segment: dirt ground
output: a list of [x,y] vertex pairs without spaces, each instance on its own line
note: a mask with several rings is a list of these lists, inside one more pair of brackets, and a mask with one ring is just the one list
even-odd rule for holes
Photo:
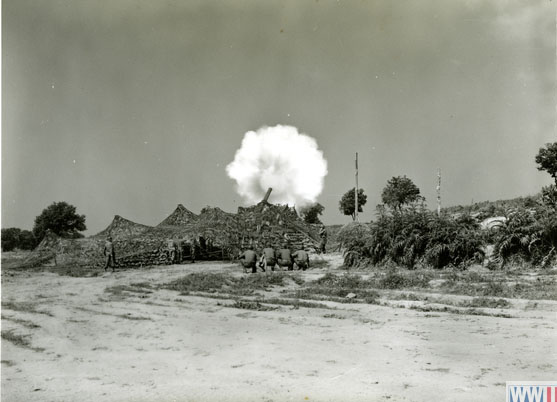
[[[95,277],[69,277],[47,272],[2,272],[2,351],[1,396],[3,401],[358,401],[481,401],[504,400],[506,380],[553,380],[557,372],[557,302],[512,300],[509,308],[501,309],[478,309],[486,315],[423,311],[408,308],[424,302],[386,300],[380,304],[321,302],[321,306],[303,307],[276,304],[271,311],[248,310],[230,307],[235,300],[215,296],[181,295],[177,292],[156,287],[192,272],[226,272],[238,276],[244,275],[240,266],[224,263],[201,263],[116,272]],[[107,288],[136,283],[153,286],[151,292],[106,292]],[[312,269],[299,274],[307,282],[337,269],[333,267]],[[281,289],[260,292],[260,297],[277,296]],[[460,296],[443,296],[456,299]]]

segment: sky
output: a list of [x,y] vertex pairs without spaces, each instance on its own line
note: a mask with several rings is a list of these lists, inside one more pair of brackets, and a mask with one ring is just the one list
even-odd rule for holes
[[406,175],[419,187],[431,210],[436,208],[437,168],[442,174],[442,205],[447,206],[535,194],[552,180],[547,173],[537,171],[534,156],[545,143],[556,141],[556,1],[535,1],[351,0],[222,1],[122,0],[113,1],[35,0],[2,0],[2,227],[32,228],[35,216],[54,201],[66,201],[86,216],[87,234],[94,234],[105,228],[116,214],[146,225],[157,225],[180,203],[196,213],[209,204],[233,212],[245,204],[224,169],[232,160],[246,132],[278,124],[289,125],[314,138],[327,161],[328,173],[318,200],[325,208],[322,220],[327,224],[347,223],[351,219],[338,212],[338,200],[354,185],[354,154],[359,153],[359,183],[369,197],[360,220],[373,220],[375,207],[381,200],[381,191],[390,177]]

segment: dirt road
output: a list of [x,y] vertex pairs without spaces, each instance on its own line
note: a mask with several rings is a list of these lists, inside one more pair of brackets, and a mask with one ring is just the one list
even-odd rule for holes
[[[233,300],[187,295],[154,287],[193,272],[231,272],[240,277],[242,269],[233,265],[210,263],[125,271],[92,278],[72,278],[50,273],[3,273],[2,298],[2,332],[13,338],[2,340],[2,401],[304,401],[373,400],[396,401],[484,401],[503,400],[506,380],[551,380],[557,372],[557,302],[543,301],[534,309],[527,309],[519,304],[505,311],[513,318],[420,311],[386,305],[323,303],[322,308],[275,305],[269,312],[231,308]],[[110,292],[105,289],[142,283],[144,292]],[[307,278],[324,274],[326,269],[314,269],[301,275]]]

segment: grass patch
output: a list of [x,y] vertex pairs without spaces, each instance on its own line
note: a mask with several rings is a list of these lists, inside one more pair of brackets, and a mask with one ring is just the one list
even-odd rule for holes
[[391,270],[383,277],[378,279],[374,279],[372,283],[373,287],[381,289],[391,289],[414,288],[429,288],[429,283],[433,278],[433,273],[425,272],[399,271]]
[[538,278],[533,281],[527,281],[516,283],[510,282],[506,282],[504,278],[482,278],[482,282],[454,281],[447,281],[442,285],[442,289],[445,293],[458,294],[481,297],[489,296],[493,297],[508,298],[540,299],[553,300],[557,300],[557,282],[550,278]]
[[473,309],[460,309],[447,306],[442,307],[432,306],[410,306],[409,309],[424,312],[443,312],[455,314],[466,315],[484,316],[504,318],[514,318],[512,315],[504,313],[492,313],[480,310]]
[[186,295],[192,292],[203,292],[212,293],[223,292],[240,296],[248,296],[259,290],[266,291],[272,286],[286,286],[286,279],[290,279],[298,284],[303,283],[303,280],[297,275],[290,275],[286,273],[276,273],[268,275],[257,274],[238,277],[234,277],[230,274],[214,273],[193,273],[162,286],[164,288],[181,292],[180,295]]
[[21,302],[3,301],[1,304],[2,308],[11,310],[30,313],[46,315],[52,317],[54,316],[50,313],[45,311],[41,311],[36,309],[36,304],[29,302]]
[[15,318],[2,315],[1,318],[3,320],[7,320],[12,322],[17,323],[26,327],[32,329],[40,328],[40,326],[36,324],[31,321]]
[[[255,301],[236,300],[233,304],[227,304],[222,306],[241,309],[261,311],[271,311],[276,310],[279,308],[277,307],[272,307],[264,305],[259,302]],[[218,303],[217,305],[222,305]]]
[[475,298],[470,301],[463,302],[459,304],[462,307],[470,307],[491,308],[508,308],[512,305],[506,300],[501,298],[497,299],[490,298],[484,297],[478,297],[480,298]]
[[114,314],[113,316],[129,320],[151,320],[151,318],[150,317],[134,316],[127,314],[123,314],[117,315],[119,314]]
[[361,276],[357,275],[349,274],[337,275],[333,273],[327,273],[322,277],[316,280],[312,284],[314,285],[332,288],[348,288],[352,289],[359,288],[364,288],[369,286],[369,281],[363,279]]
[[261,299],[257,301],[262,302],[269,304],[285,305],[292,306],[296,308],[304,307],[305,308],[314,308],[331,309],[331,307],[325,305],[320,303],[310,302],[302,300],[295,299],[273,298],[267,299]]
[[97,268],[72,265],[64,265],[62,266],[54,266],[48,267],[48,271],[55,273],[62,276],[79,277],[95,277],[99,276],[104,273]]
[[224,287],[233,285],[234,281],[230,275],[219,273],[193,273],[178,279],[167,284],[163,285],[164,288],[181,292],[201,291],[204,292],[216,292]]
[[[494,273],[488,272],[484,273],[450,270],[446,271],[390,269],[386,271],[373,271],[364,277],[358,274],[329,272],[316,280],[305,283],[299,274],[277,272],[271,275],[260,274],[238,277],[223,273],[193,273],[161,287],[179,291],[181,295],[195,295],[196,292],[219,295],[215,298],[243,296],[257,296],[256,291],[268,291],[272,287],[284,287],[282,294],[290,298],[347,303],[359,303],[378,304],[383,290],[396,290],[405,289],[417,292],[391,296],[388,291],[386,297],[393,300],[430,301],[437,299],[431,295],[419,295],[419,291],[424,290],[438,294],[455,294],[471,296],[477,299],[465,302],[453,301],[445,304],[461,307],[509,308],[510,304],[503,299],[508,298],[543,299],[557,300],[557,281],[555,276],[536,276],[526,275],[509,278],[505,272]],[[355,298],[345,298],[349,293],[355,293]],[[292,289],[293,282],[300,287]]]
[[398,300],[417,301],[428,301],[430,298],[430,296],[426,296],[420,295],[413,293],[399,293],[401,294],[390,295],[387,297],[391,300]]
[[316,292],[313,292],[314,289],[310,288],[306,288],[286,295],[289,297],[321,301],[328,301],[345,304],[361,303],[372,304],[380,304],[378,299],[377,292],[372,290],[367,293],[362,293],[355,298],[349,298],[329,295],[326,290],[320,289]]
[[[343,303],[358,303],[363,301],[370,304],[377,304],[377,300],[380,296],[378,292],[371,288],[372,281],[363,279],[361,276],[350,274],[336,275],[332,273],[327,273],[322,277],[312,282],[307,286],[295,292],[292,296],[298,298],[306,299],[325,300],[333,301]],[[345,298],[350,293],[356,294],[356,298]]]
[[500,298],[498,299],[486,297],[478,297],[471,300],[451,300],[442,296],[428,295],[420,295],[412,293],[403,294],[387,295],[387,299],[397,301],[403,300],[412,301],[420,301],[438,304],[442,304],[459,307],[472,308],[507,308],[511,307],[511,303],[505,299]]
[[122,298],[134,293],[137,294],[144,295],[154,293],[150,290],[147,290],[141,287],[137,287],[132,284],[131,286],[125,285],[118,285],[110,287],[105,288],[105,293],[109,293],[111,296],[122,297]]
[[13,330],[9,330],[5,331],[1,331],[1,337],[2,339],[10,342],[19,347],[26,348],[35,351],[40,352],[45,350],[42,348],[38,348],[32,347],[28,340],[28,336],[19,335],[14,333]]
[[318,303],[294,299],[274,298],[267,299],[259,299],[251,300],[239,299],[235,300],[234,304],[225,304],[217,303],[217,305],[221,305],[227,307],[231,307],[251,310],[264,311],[270,311],[277,310],[277,307],[270,307],[265,305],[271,304],[272,305],[291,306],[296,309],[301,308],[310,308],[331,309],[331,307]]
[[341,319],[345,319],[345,317],[338,314],[334,314],[335,313],[331,314],[327,314],[323,315],[323,318],[328,318]]
[[131,315],[131,313],[125,314],[114,314],[106,312],[100,311],[95,310],[83,307],[73,307],[77,310],[89,312],[95,314],[110,316],[126,319],[131,320],[152,320],[150,317],[134,316]]
[[148,282],[136,282],[138,283],[133,283],[129,285],[133,287],[140,288],[153,289],[153,285]]

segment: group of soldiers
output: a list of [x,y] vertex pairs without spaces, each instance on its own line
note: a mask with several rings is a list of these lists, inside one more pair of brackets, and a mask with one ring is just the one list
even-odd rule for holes
[[[244,272],[251,269],[252,273],[256,273],[259,268],[266,272],[274,271],[277,266],[281,270],[285,268],[288,270],[293,270],[295,264],[298,270],[305,270],[309,268],[309,256],[307,252],[302,249],[292,252],[287,243],[282,249],[275,250],[268,243],[258,255],[251,246],[240,254],[239,259],[244,268]],[[186,237],[182,239],[167,239],[167,245],[169,260],[173,263],[182,263],[189,252],[189,258],[193,264],[196,259],[197,248],[205,249],[212,246],[212,242],[208,241],[207,244],[199,244],[196,237]],[[115,267],[115,252],[112,237],[108,236],[105,242],[103,253],[105,257],[105,263],[104,270],[107,271],[110,267],[114,273]],[[327,241],[327,234],[325,226],[323,224],[320,229],[319,234],[321,240],[319,250],[324,254]],[[205,239],[199,237],[206,243]]]
[[[192,263],[195,263],[197,253],[196,250],[199,245],[195,238],[185,238],[183,239],[171,239],[167,240],[167,247],[168,259],[173,263],[181,263],[184,261],[184,257],[188,257],[189,252],[189,258]],[[115,271],[116,259],[114,246],[112,237],[109,235],[106,240],[104,246],[103,253],[105,260],[104,270],[106,271],[111,267],[113,272]]]
[[183,239],[167,239],[167,245],[169,260],[173,263],[179,264],[183,262],[184,256],[188,257],[187,256],[189,252],[189,258],[192,263],[195,263],[196,255],[196,246],[198,246],[197,242],[194,236],[192,239],[187,237]]
[[266,272],[273,272],[277,266],[279,270],[286,269],[290,271],[294,269],[294,264],[300,270],[305,270],[309,268],[310,264],[308,253],[302,249],[296,251],[292,253],[288,246],[276,250],[268,244],[263,248],[259,254],[250,247],[241,253],[239,257],[240,262],[244,268],[246,274],[250,268],[252,273],[256,273],[258,268]]

